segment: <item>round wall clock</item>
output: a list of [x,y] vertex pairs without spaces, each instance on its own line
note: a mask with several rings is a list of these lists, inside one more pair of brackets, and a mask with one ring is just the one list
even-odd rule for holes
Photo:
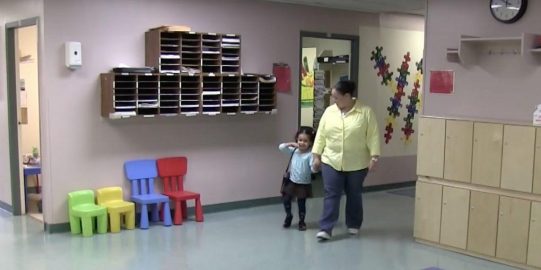
[[524,14],[527,8],[527,0],[490,0],[490,10],[493,17],[497,20],[504,23],[511,23],[515,22],[521,18]]

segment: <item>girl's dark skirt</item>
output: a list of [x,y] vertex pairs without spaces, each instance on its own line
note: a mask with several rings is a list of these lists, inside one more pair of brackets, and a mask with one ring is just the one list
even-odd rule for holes
[[283,194],[288,196],[295,197],[299,199],[310,198],[313,196],[312,191],[312,185],[310,184],[299,184],[295,183],[290,180],[284,185],[283,192]]

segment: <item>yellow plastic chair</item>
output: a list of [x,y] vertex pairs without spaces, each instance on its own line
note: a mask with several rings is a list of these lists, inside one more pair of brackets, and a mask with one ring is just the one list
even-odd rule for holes
[[123,200],[123,193],[121,187],[107,187],[96,190],[97,194],[97,201],[98,205],[106,207],[109,214],[110,230],[112,232],[119,232],[121,224],[121,214],[125,215],[124,216],[124,224],[126,229],[134,229],[135,225],[135,204],[132,202],[128,202]]
[[68,208],[71,233],[76,234],[82,233],[83,236],[93,236],[93,218],[96,217],[97,229],[98,233],[107,233],[107,209],[104,207],[96,205],[94,201],[94,192],[91,190],[81,190],[68,193]]

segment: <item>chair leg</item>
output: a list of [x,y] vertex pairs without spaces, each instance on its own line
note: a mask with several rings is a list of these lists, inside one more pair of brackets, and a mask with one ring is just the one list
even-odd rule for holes
[[182,201],[181,203],[182,211],[183,215],[182,215],[185,220],[187,217],[187,203],[186,201]]
[[195,204],[196,220],[198,222],[203,222],[204,220],[203,210],[202,207],[201,203],[200,198],[198,198],[195,200]]
[[159,221],[159,203],[156,203],[152,205],[152,219],[150,219],[154,222],[155,222]]
[[69,215],[70,229],[72,234],[80,234],[81,232],[81,223],[80,218],[77,217],[72,215]]
[[142,204],[141,207],[140,227],[142,229],[148,229],[149,227],[148,211],[147,206],[146,204]]
[[112,212],[109,214],[110,222],[110,231],[113,233],[119,232],[120,230],[120,213],[116,212]]
[[134,229],[135,225],[135,211],[134,207],[130,207],[132,208],[127,212],[124,215],[125,222],[126,228],[127,229]]
[[174,220],[174,224],[177,225],[181,225],[183,221],[182,215],[181,202],[180,200],[175,200],[175,205]]
[[168,200],[167,202],[164,202],[163,207],[164,216],[164,220],[163,222],[164,226],[171,226],[172,224],[170,208]]
[[88,237],[93,235],[93,222],[92,217],[81,217],[82,229],[82,234],[83,236]]
[[[103,214],[97,216],[97,233],[104,234],[102,233],[107,233],[108,219],[107,211],[104,208],[104,213],[101,213]],[[116,215],[117,219],[119,218],[119,214],[115,212],[115,217]],[[119,228],[119,224],[117,220],[117,225]]]

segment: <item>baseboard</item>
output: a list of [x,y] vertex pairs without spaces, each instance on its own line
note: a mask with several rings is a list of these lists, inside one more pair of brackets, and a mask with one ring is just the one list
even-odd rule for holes
[[13,209],[12,205],[9,204],[2,201],[0,201],[0,209],[2,209],[8,211],[9,213],[13,213]]
[[52,224],[44,223],[45,231],[45,232],[52,233],[61,233],[68,232],[70,231],[70,227],[69,223],[60,223]]
[[[211,213],[227,211],[255,207],[270,205],[281,203],[281,197],[270,197],[268,198],[256,199],[223,203],[203,206],[203,213]],[[373,192],[386,190],[407,187],[415,186],[416,181],[409,181],[407,182],[395,183],[365,187],[363,192]],[[69,223],[65,223],[49,224],[45,223],[45,231],[49,233],[61,233],[70,231]],[[187,211],[189,215],[193,215],[194,211],[194,207],[188,207]],[[136,224],[139,221],[140,214],[136,212]],[[2,207],[2,203],[0,200],[0,207]]]
[[377,185],[365,187],[363,189],[364,192],[373,192],[386,190],[393,189],[408,187],[414,186],[416,185],[416,181],[408,181],[406,182],[394,183],[379,185]]

